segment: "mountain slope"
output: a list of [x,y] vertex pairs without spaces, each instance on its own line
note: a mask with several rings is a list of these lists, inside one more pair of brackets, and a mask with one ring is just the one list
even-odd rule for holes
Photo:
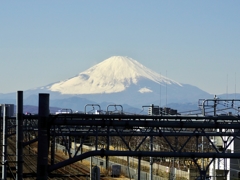
[[146,105],[163,101],[167,103],[186,102],[197,102],[201,98],[210,98],[211,95],[194,86],[185,84],[181,84],[175,81],[165,77],[155,72],[144,66],[132,58],[119,56],[113,56],[90,68],[76,76],[67,80],[52,84],[44,88],[48,90],[52,93],[54,92],[66,96],[72,95],[74,96],[78,96],[100,103],[105,101],[120,104],[126,103],[133,106]]
[[[80,73],[79,75],[67,80],[56,83],[50,86],[49,90],[61,92],[63,94],[88,94],[111,93],[115,93],[124,91],[132,85],[136,85],[142,80],[146,79],[161,85],[167,84],[181,86],[181,84],[162,76],[139,63],[135,60],[131,58],[127,57],[117,56],[113,56],[94,66],[85,71]],[[151,90],[143,86],[138,90],[142,93],[147,92],[151,92]]]
[[[38,93],[50,93],[50,105],[55,107],[64,108],[70,108],[73,110],[83,111],[86,104],[102,104],[104,107],[107,104],[114,104],[121,105],[126,104],[132,107],[140,108],[145,105],[153,104],[163,106],[167,106],[171,103],[176,103],[180,104],[189,103],[197,103],[199,99],[204,99],[213,98],[213,96],[195,86],[186,84],[181,84],[175,81],[165,77],[157,73],[142,65],[132,58],[119,56],[113,56],[90,68],[74,77],[64,81],[49,84],[45,86],[24,91],[24,105],[38,105]],[[11,103],[15,101],[16,97],[16,93],[11,93],[7,94],[0,94],[0,103]]]

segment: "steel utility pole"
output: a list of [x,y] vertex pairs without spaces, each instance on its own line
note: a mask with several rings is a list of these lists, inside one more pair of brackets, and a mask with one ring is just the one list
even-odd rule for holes
[[23,179],[23,91],[18,91],[17,94],[17,100],[16,117],[16,162],[17,160],[16,169],[16,180],[20,180]]
[[39,94],[39,105],[38,132],[38,139],[39,137],[38,146],[38,150],[37,169],[37,180],[47,180],[48,178],[48,161],[49,141],[49,135],[48,131],[49,109],[49,94]]

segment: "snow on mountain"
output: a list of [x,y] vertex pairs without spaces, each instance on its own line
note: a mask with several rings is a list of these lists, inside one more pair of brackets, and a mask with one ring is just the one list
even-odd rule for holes
[[[90,103],[97,104],[101,104],[101,106],[106,106],[106,104],[114,104],[125,105],[124,110],[130,106],[138,109],[144,105],[156,104],[162,106],[167,106],[171,103],[196,103],[200,99],[212,98],[213,96],[195,86],[186,84],[181,84],[175,81],[165,77],[155,72],[144,66],[132,58],[119,56],[113,56],[90,68],[74,77],[67,80],[55,83],[51,83],[45,86],[40,87],[24,91],[24,104],[37,106],[38,102],[38,93],[50,93],[50,106],[83,111],[85,105]],[[10,93],[8,94],[0,94],[0,103],[13,103],[16,97],[16,93]]]
[[[176,85],[181,87],[182,85],[179,83],[163,76],[155,72],[144,66],[132,58],[120,56],[113,56],[90,68],[76,76],[67,80],[56,83],[50,86],[48,90],[59,92],[62,94],[104,94],[122,92],[128,88],[132,85],[137,85],[140,81],[145,80],[149,80],[158,84],[163,85]],[[153,91],[147,87],[143,86],[143,87],[140,86],[138,91],[141,93],[148,93]]]
[[145,93],[154,92],[150,89],[145,87],[143,88],[142,88],[138,91],[141,93]]

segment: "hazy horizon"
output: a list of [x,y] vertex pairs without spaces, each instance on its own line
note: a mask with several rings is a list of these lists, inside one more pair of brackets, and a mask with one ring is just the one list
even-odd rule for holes
[[240,76],[238,72],[240,52],[238,48],[240,44],[240,18],[240,2],[235,0],[230,2],[224,1],[175,1],[162,1],[154,0],[150,2],[146,1],[113,1],[107,0],[103,2],[79,1],[27,1],[0,1],[1,26],[0,31],[0,57],[1,61],[0,82],[1,86],[0,93],[16,92],[18,90],[25,90],[45,85],[67,79],[112,56],[129,56],[148,68],[180,83],[193,85],[211,94],[233,93],[240,92],[239,82]]

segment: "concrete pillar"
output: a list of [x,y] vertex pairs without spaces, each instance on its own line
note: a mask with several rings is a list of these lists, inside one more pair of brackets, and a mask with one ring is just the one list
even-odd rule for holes
[[138,180],[141,180],[140,173],[141,175],[141,157],[139,155],[138,160]]
[[7,113],[8,115],[7,110],[7,106],[5,105],[3,105],[3,132],[2,139],[3,137],[2,142],[2,180],[3,180],[7,179],[7,131],[8,123],[7,125],[8,120]]

